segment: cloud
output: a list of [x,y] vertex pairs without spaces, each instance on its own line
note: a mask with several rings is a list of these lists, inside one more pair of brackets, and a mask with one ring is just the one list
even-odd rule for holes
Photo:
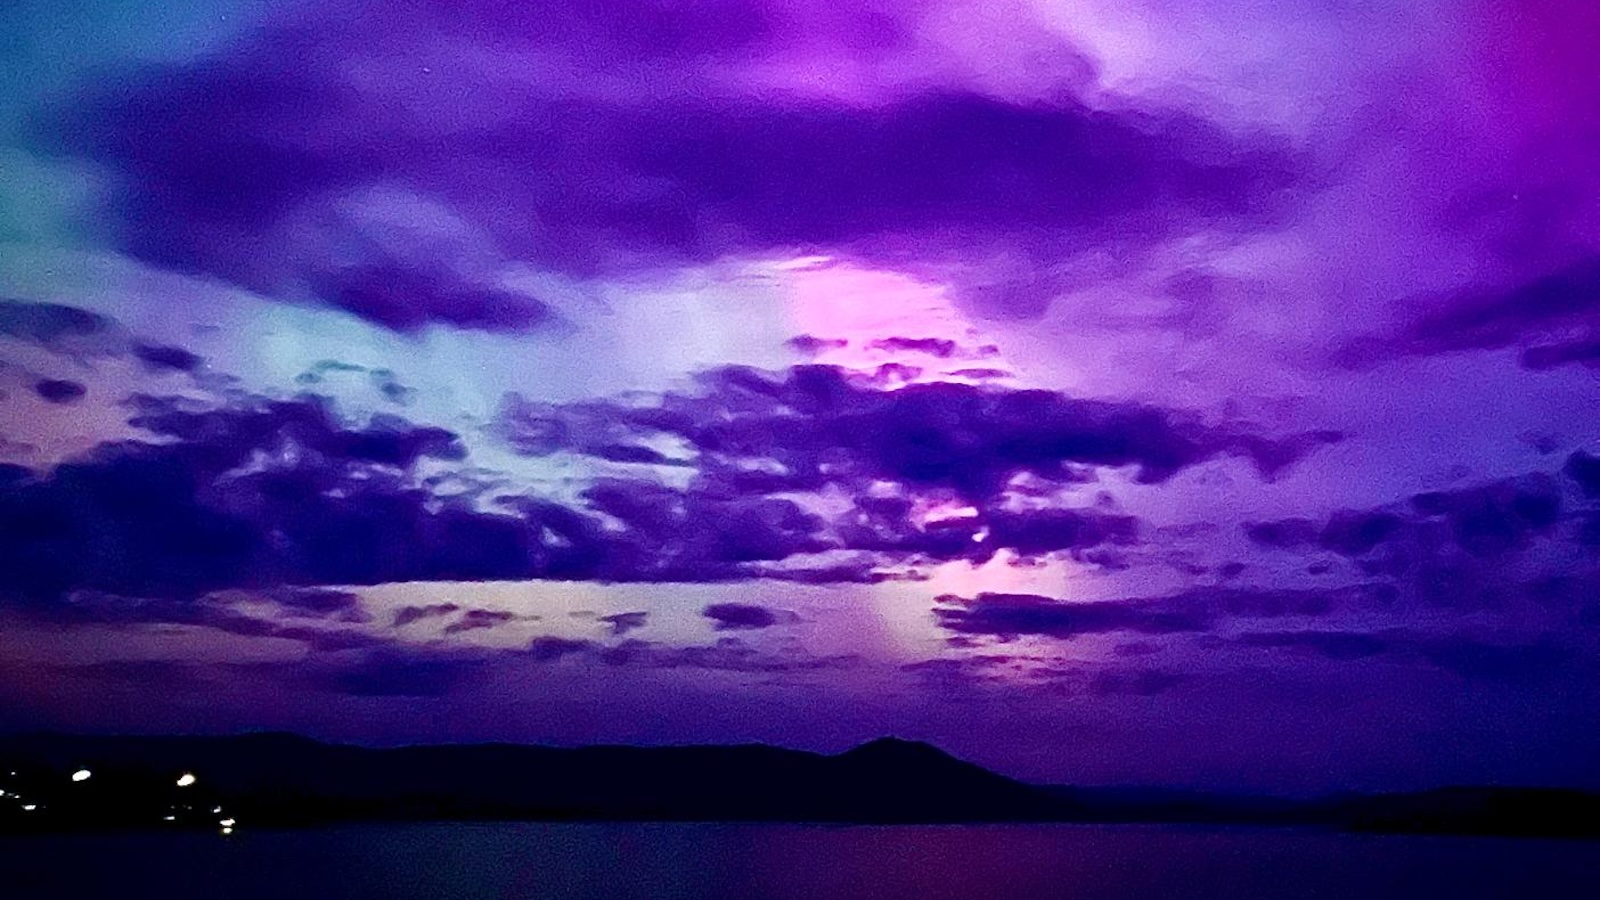
[[1426,356],[1448,353],[1521,347],[1521,364],[1537,370],[1573,363],[1593,363],[1596,344],[1600,339],[1600,257],[1589,256],[1512,284],[1493,288],[1473,286],[1451,294],[1422,300],[1426,310],[1391,336],[1368,340],[1345,349],[1347,361],[1362,363],[1401,356]]
[[913,338],[893,336],[872,341],[869,345],[869,349],[877,349],[891,351],[907,351],[925,354],[947,360],[957,351],[957,343],[951,340],[936,338]]
[[193,372],[203,364],[203,358],[194,353],[177,346],[136,343],[133,347],[133,353],[149,371],[155,372],[172,371]]
[[599,617],[598,621],[607,623],[610,627],[610,633],[614,636],[622,636],[633,630],[642,628],[646,625],[649,614],[645,611],[618,613]]
[[[254,32],[235,46],[192,62],[123,72],[36,122],[38,149],[99,163],[123,179],[109,214],[127,251],[147,261],[230,280],[272,296],[330,304],[396,330],[413,331],[431,323],[499,331],[539,328],[555,318],[547,302],[503,287],[501,274],[516,262],[579,279],[631,276],[730,258],[817,251],[973,278],[969,294],[1003,314],[1031,314],[1049,299],[1011,281],[1094,247],[1138,248],[1175,233],[1261,222],[1296,181],[1300,164],[1284,142],[1271,136],[1239,134],[1185,111],[1086,102],[1044,83],[1026,100],[951,82],[952,66],[915,53],[895,56],[901,76],[869,104],[822,96],[804,76],[786,89],[766,83],[809,55],[826,72],[828,44],[849,34],[925,36],[916,18],[861,11],[790,31],[766,23],[793,17],[789,3],[739,3],[740,13],[708,23],[699,6],[640,10],[648,28],[622,28],[629,11],[526,20],[490,0],[467,0],[457,12],[419,1],[365,16],[340,3],[320,26],[304,21]],[[1036,72],[1083,68],[1082,55],[1021,19],[1037,45]],[[395,68],[392,61],[436,56],[443,51],[456,64]],[[352,80],[347,74],[368,67],[388,75]],[[382,27],[351,28],[381,15]]]
[[1384,593],[1382,585],[1370,584],[1335,590],[1260,590],[1237,588],[1199,588],[1163,597],[1096,601],[1071,601],[1030,594],[981,593],[971,599],[942,594],[933,612],[940,627],[958,635],[992,636],[1007,640],[1027,635],[1069,638],[1092,634],[1119,633],[1166,635],[1210,632],[1237,619],[1315,618],[1326,616],[1344,607],[1370,602]]
[[942,596],[934,613],[941,627],[956,633],[988,635],[1011,638],[1023,635],[1042,635],[1065,638],[1088,634],[1122,631],[1150,634],[1165,634],[1206,631],[1214,623],[1214,616],[1204,611],[1145,608],[1142,604],[1119,602],[1074,603],[1036,595],[983,593],[970,600],[952,596]]
[[[271,638],[299,642],[314,651],[331,652],[380,646],[388,642],[384,638],[358,629],[315,627],[304,624],[305,615],[290,612],[290,623],[274,618],[264,618],[238,608],[239,596],[216,595],[187,599],[132,597],[81,589],[44,610],[55,621],[66,624],[97,623],[134,627],[153,624],[168,624],[207,628],[242,637],[264,639]],[[334,621],[361,622],[365,619],[333,616]]]
[[[1223,452],[1262,455],[1266,439],[1210,429],[1153,408],[1074,400],[1047,391],[992,391],[965,385],[927,385],[886,393],[856,385],[837,369],[800,367],[780,380],[736,368],[708,373],[709,394],[661,397],[654,406],[603,401],[515,410],[498,427],[524,453],[568,446],[603,457],[612,443],[675,437],[694,447],[693,476],[680,488],[645,478],[597,478],[563,503],[529,493],[435,492],[436,474],[464,461],[466,451],[455,433],[388,415],[343,422],[329,402],[308,395],[284,401],[238,393],[223,401],[133,396],[129,424],[159,442],[112,441],[43,475],[16,468],[0,484],[0,592],[38,604],[81,589],[135,597],[193,597],[229,588],[530,579],[714,582],[763,577],[816,583],[883,580],[878,568],[950,559],[987,560],[1004,547],[1028,556],[1070,551],[1090,564],[1115,564],[1103,551],[1137,542],[1138,520],[1098,509],[1009,509],[1005,484],[1019,473],[1074,484],[1086,465],[1137,465],[1153,479]],[[854,506],[825,514],[815,502],[829,488],[843,488]],[[925,509],[965,497],[978,515],[934,516]]]
[[[463,461],[465,450],[455,434],[382,414],[358,424],[341,420],[329,402],[311,397],[277,400],[240,394],[222,402],[134,396],[129,424],[158,440],[110,442],[43,475],[9,468],[0,490],[0,590],[37,604],[83,589],[137,597],[193,597],[228,588],[377,584],[400,581],[473,581],[545,578],[574,580],[714,582],[764,577],[817,582],[878,580],[875,566],[931,558],[988,558],[1000,545],[1038,552],[1131,542],[1136,526],[1126,518],[1091,512],[992,510],[983,521],[916,524],[909,505],[862,501],[871,512],[832,521],[767,484],[745,485],[724,458],[734,437],[682,426],[713,452],[683,489],[645,479],[600,478],[578,492],[575,502],[558,502],[529,493],[434,492],[435,474]],[[773,429],[783,440],[764,451],[814,468],[813,489],[829,481],[825,448],[810,437],[793,454],[785,447],[794,424],[779,425],[777,409],[761,412],[753,426]],[[866,462],[893,466],[890,441],[866,448]],[[938,480],[960,479],[959,463],[978,460],[963,452],[950,458]],[[824,557],[839,552],[859,554],[854,560]],[[835,421],[822,427],[842,432],[849,424]],[[994,541],[972,540],[985,527]],[[851,478],[852,486],[871,475],[868,469]],[[636,425],[618,410],[624,428]]]
[[431,261],[400,257],[399,249],[389,256],[310,275],[305,286],[317,297],[370,321],[399,332],[414,332],[438,321],[458,328],[491,331],[522,331],[555,324],[562,321],[556,312],[542,300],[487,284],[474,283],[442,266],[429,266]]
[[[56,354],[87,364],[93,358],[132,358],[149,374],[159,374],[175,372],[195,373],[204,365],[204,358],[181,347],[138,339],[120,322],[105,314],[67,305],[0,299],[0,337],[38,346]],[[43,399],[56,403],[75,403],[82,395],[76,382],[46,378],[34,387]]]
[[564,657],[586,652],[595,646],[593,642],[550,636],[541,636],[532,640],[527,647],[526,653],[529,658],[537,662],[554,662]]
[[512,516],[478,512],[461,499],[445,500],[418,490],[410,474],[421,459],[458,459],[462,449],[450,432],[379,418],[362,427],[345,427],[322,401],[245,399],[220,407],[135,397],[132,424],[166,441],[158,445],[133,441],[107,444],[44,475],[11,479],[0,490],[0,585],[7,594],[43,600],[80,588],[134,596],[192,596],[227,587],[375,583],[419,577],[443,580],[514,576],[531,573],[526,525]]
[[105,316],[75,307],[57,304],[37,303],[0,299],[0,335],[57,350],[97,345],[118,330],[116,324]]
[[1242,526],[1249,539],[1258,545],[1275,548],[1290,548],[1308,545],[1316,540],[1319,529],[1318,524],[1306,518],[1292,518],[1267,522],[1247,523]]
[[701,614],[715,622],[715,630],[757,630],[772,627],[779,622],[779,615],[766,607],[750,604],[727,602],[708,605],[702,610]]
[[1600,367],[1600,339],[1587,338],[1564,343],[1546,344],[1527,348],[1521,353],[1521,364],[1530,369],[1539,370],[1551,369],[1570,364],[1577,364],[1592,368]]
[[[1386,551],[1397,551],[1421,541],[1430,542],[1432,556],[1440,549],[1436,535],[1447,538],[1446,545],[1475,557],[1494,557],[1524,549],[1536,537],[1554,535],[1564,518],[1566,502],[1560,482],[1551,473],[1534,473],[1466,487],[1415,494],[1404,503],[1369,509],[1336,511],[1321,523],[1301,518],[1243,524],[1244,533],[1258,546],[1280,549],[1317,547],[1351,558],[1375,560]],[[1583,457],[1575,453],[1566,464],[1569,476],[1583,468]]]
[[[638,477],[600,477],[560,502],[530,493],[436,492],[440,477],[465,460],[465,446],[451,431],[380,413],[360,423],[341,421],[330,402],[307,395],[285,400],[236,393],[220,401],[136,395],[128,399],[129,425],[152,439],[108,443],[41,476],[20,470],[0,487],[2,591],[38,602],[83,589],[139,597],[199,596],[220,589],[542,578],[602,581],[719,582],[759,577],[811,582],[883,580],[882,567],[960,559],[984,561],[1007,547],[1026,557],[1068,551],[1087,564],[1121,566],[1116,549],[1138,541],[1138,520],[1102,510],[1010,507],[1010,482],[1025,475],[1062,492],[1098,467],[1132,466],[1147,483],[1220,455],[1242,455],[1273,472],[1323,439],[1280,441],[1199,423],[1182,414],[1142,405],[1079,400],[1056,393],[933,383],[881,391],[834,367],[800,366],[778,375],[729,366],[702,374],[702,390],[627,402],[605,399],[557,405],[510,399],[495,428],[510,448],[526,455],[564,452],[693,470],[677,487]],[[823,495],[842,491],[853,506],[829,509]],[[976,515],[937,514],[964,501]]]
[[363,609],[360,595],[353,592],[321,588],[280,589],[269,593],[270,598],[289,614],[317,618],[329,618],[347,622],[371,622],[371,616]]
[[806,334],[792,338],[785,343],[804,355],[814,356],[826,351],[848,347],[849,341],[844,339],[828,339]]
[[87,393],[86,386],[78,382],[62,379],[40,379],[34,383],[33,387],[36,394],[41,398],[50,403],[60,405],[69,405],[79,402]]
[[451,635],[474,630],[493,629],[515,620],[517,616],[509,611],[474,609],[463,613],[460,618],[445,627],[442,633]]
[[1244,456],[1270,477],[1338,435],[1318,432],[1283,441],[1203,425],[1182,414],[1141,404],[1083,400],[1047,390],[1016,390],[948,382],[913,384],[897,390],[878,390],[838,367],[807,365],[774,374],[742,367],[723,367],[702,374],[700,393],[668,393],[649,405],[599,400],[568,404],[537,403],[509,394],[498,417],[497,430],[510,449],[534,457],[565,451],[590,455],[625,438],[673,437],[695,449],[699,469],[738,492],[816,490],[827,484],[849,486],[889,479],[915,489],[945,488],[973,501],[992,501],[1012,476],[1027,474],[1060,481],[1074,480],[1072,466],[1135,467],[1139,481],[1158,484],[1184,469],[1221,455]]
[[1600,498],[1600,456],[1579,450],[1569,456],[1563,468],[1564,474],[1577,484],[1586,498]]
[[1318,536],[1318,544],[1325,549],[1347,556],[1358,556],[1368,553],[1398,533],[1405,521],[1397,514],[1379,511],[1346,511],[1335,512],[1324,525]]
[[448,603],[407,606],[403,607],[396,611],[393,621],[393,626],[399,628],[424,620],[452,615],[462,609],[458,604]]

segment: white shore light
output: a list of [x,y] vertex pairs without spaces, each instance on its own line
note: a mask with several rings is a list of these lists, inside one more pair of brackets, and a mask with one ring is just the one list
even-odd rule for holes
[[189,787],[197,782],[196,776],[190,773],[183,773],[177,780],[177,786],[182,787]]
[[74,772],[71,776],[71,780],[74,782],[82,782],[88,780],[91,776],[92,773],[87,769],[81,769]]

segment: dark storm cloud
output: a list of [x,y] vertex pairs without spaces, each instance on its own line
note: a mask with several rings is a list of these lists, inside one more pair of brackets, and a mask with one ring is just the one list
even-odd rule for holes
[[1014,549],[1023,556],[1033,556],[1059,550],[1073,550],[1111,545],[1124,546],[1136,543],[1140,523],[1134,517],[1087,510],[1042,509],[1025,512],[996,512],[987,517],[990,533],[986,541]]
[[497,429],[512,449],[529,456],[564,451],[592,454],[624,437],[659,435],[680,438],[698,452],[701,471],[739,491],[814,490],[824,485],[891,480],[913,488],[951,488],[972,501],[991,501],[1011,477],[1024,473],[1057,480],[1076,480],[1071,466],[1134,467],[1141,482],[1160,483],[1181,470],[1221,455],[1245,456],[1270,477],[1339,434],[1318,432],[1276,441],[1249,434],[1205,426],[1180,413],[1140,404],[1084,400],[1047,390],[1014,390],[945,382],[915,384],[893,391],[877,390],[838,367],[808,365],[775,374],[742,367],[725,367],[703,374],[700,394],[664,394],[652,406],[600,400],[563,405],[534,403],[510,394],[500,413]]
[[363,609],[360,595],[352,592],[327,589],[305,588],[273,591],[268,594],[287,614],[315,618],[324,618],[350,622],[368,622],[372,617]]
[[1431,492],[1412,496],[1410,506],[1421,516],[1446,523],[1453,541],[1469,554],[1478,557],[1489,557],[1525,548],[1533,537],[1550,534],[1561,521],[1564,513],[1564,500],[1560,484],[1554,476],[1538,474],[1456,491]]
[[1028,558],[1059,551],[1069,551],[1075,559],[1085,562],[1094,551],[1136,544],[1140,525],[1135,517],[1084,509],[1042,508],[1019,512],[990,507],[980,509],[980,514],[918,523],[913,496],[878,494],[855,497],[855,509],[833,520],[832,526],[844,546],[852,549],[933,559],[967,559],[978,563],[990,559],[1000,548],[1009,548]]
[[811,335],[801,335],[786,341],[787,345],[804,354],[814,356],[828,350],[845,348],[849,344],[848,340],[823,338]]
[[779,615],[772,610],[762,606],[742,603],[729,602],[708,605],[702,611],[702,615],[714,622],[716,630],[757,630],[771,627],[779,623]]
[[1165,634],[1206,631],[1216,619],[1210,612],[1198,609],[1186,610],[1146,606],[1141,603],[1116,602],[1074,603],[1036,595],[983,593],[969,600],[952,596],[939,598],[943,605],[933,611],[941,627],[957,633],[989,635],[1012,638],[1022,635],[1043,635],[1066,638],[1089,634],[1123,631],[1150,634]]
[[1347,556],[1358,556],[1369,552],[1399,532],[1405,521],[1398,515],[1386,512],[1340,511],[1331,516],[1319,533],[1317,541],[1322,548]]
[[196,354],[180,347],[165,345],[138,343],[133,346],[133,354],[151,372],[174,371],[193,372],[203,363],[203,359]]
[[[121,322],[104,314],[68,305],[0,299],[0,338],[8,338],[42,347],[52,352],[81,360],[87,357],[133,357],[146,372],[154,374],[173,372],[194,373],[204,364],[204,358],[182,347],[137,339]],[[45,390],[63,390],[54,386]]]
[[429,619],[449,616],[459,611],[461,607],[453,602],[412,606],[405,606],[396,611],[393,621],[393,626],[398,628]]
[[[135,70],[36,123],[37,144],[59,153],[93,160],[124,176],[111,216],[125,250],[148,261],[227,279],[274,296],[317,299],[396,330],[413,331],[431,322],[496,331],[535,328],[555,318],[545,302],[497,287],[493,272],[512,258],[576,277],[612,276],[807,247],[889,264],[936,265],[1020,253],[1044,264],[1097,245],[1140,246],[1178,231],[1262,220],[1277,192],[1295,183],[1298,164],[1279,140],[1230,133],[1187,112],[1095,108],[1060,93],[1048,100],[1014,101],[948,87],[905,93],[868,105],[709,88],[728,66],[741,70],[788,54],[787,38],[819,34],[738,26],[690,27],[707,15],[699,4],[647,11],[650,28],[619,27],[631,14],[533,16],[487,0],[468,0],[452,13],[415,1],[381,12],[382,27],[351,29],[349,14],[256,33],[237,46],[186,65]],[[449,63],[449,53],[509,53],[554,79],[543,88]],[[446,53],[438,65],[357,86],[346,75],[361,63],[436,54]],[[1031,312],[1043,299],[991,286],[997,311]],[[885,31],[838,15],[821,32],[852,49],[850,33]],[[613,97],[596,88],[596,71],[633,88]],[[399,191],[407,200],[370,206],[370,190]],[[768,17],[778,4],[737,4]],[[1054,55],[1082,62],[1074,50],[1058,46]]]
[[[1535,473],[1468,487],[1415,494],[1405,502],[1375,509],[1337,511],[1321,523],[1302,518],[1244,524],[1244,532],[1253,542],[1264,547],[1287,550],[1318,548],[1351,558],[1374,559],[1388,551],[1426,543],[1430,553],[1451,548],[1482,559],[1525,549],[1534,538],[1554,535],[1567,514],[1567,503],[1560,480],[1551,473]],[[1581,485],[1587,458],[1580,451],[1569,458],[1565,472]]]
[[462,614],[460,618],[443,628],[443,634],[450,635],[471,631],[497,628],[518,618],[513,612],[499,610],[472,609]]
[[1250,540],[1259,545],[1267,547],[1286,548],[1297,547],[1311,544],[1316,540],[1319,529],[1318,524],[1308,519],[1298,518],[1244,524],[1244,530]]
[[[382,257],[362,264],[309,275],[306,286],[318,298],[375,323],[399,332],[412,332],[438,321],[461,328],[491,331],[517,331],[558,324],[561,318],[545,303],[532,297],[469,281],[443,266],[430,267],[426,259]],[[269,290],[273,286],[262,283],[253,286]]]
[[36,394],[42,399],[52,404],[65,405],[76,403],[87,394],[87,388],[82,383],[63,379],[39,379],[33,386]]
[[529,571],[526,525],[511,516],[477,512],[462,500],[442,500],[412,487],[408,474],[421,458],[454,459],[462,452],[451,433],[383,418],[362,427],[345,427],[317,400],[252,401],[229,407],[192,409],[177,401],[136,398],[132,424],[168,441],[159,445],[130,441],[105,445],[42,476],[8,479],[0,490],[0,574],[6,594],[43,601],[80,588],[137,596],[192,596],[227,587],[375,583],[420,577],[457,578],[514,577]]
[[1592,368],[1600,367],[1600,338],[1588,338],[1565,343],[1546,344],[1528,348],[1521,353],[1521,362],[1525,367],[1535,370],[1551,369],[1570,364],[1577,364]]
[[[329,693],[370,697],[442,697],[477,688],[498,675],[512,675],[529,667],[554,665],[601,666],[611,670],[720,672],[767,675],[837,670],[856,666],[858,658],[848,655],[812,655],[795,651],[779,653],[761,651],[737,639],[725,637],[710,645],[675,646],[631,639],[612,646],[554,636],[536,637],[523,648],[447,647],[375,640],[368,644],[349,648],[352,652],[294,661],[226,665],[219,668],[223,675]],[[192,682],[214,666],[185,667],[177,674]],[[124,673],[109,671],[100,677],[148,674],[138,671]],[[148,675],[167,676],[165,667]]]
[[[161,442],[110,442],[43,475],[8,469],[0,487],[0,587],[8,595],[38,602],[85,590],[140,597],[197,596],[227,588],[532,579],[715,582],[764,577],[816,583],[883,580],[877,566],[956,559],[985,560],[1007,547],[1027,557],[1067,551],[1089,564],[1120,565],[1112,550],[1138,541],[1138,520],[1101,510],[1012,510],[1003,505],[1006,482],[1022,473],[1070,486],[1094,466],[1132,466],[1149,482],[1222,454],[1245,455],[1270,472],[1324,437],[1294,438],[1288,444],[1194,423],[1175,413],[1137,405],[1081,401],[1048,391],[1008,391],[949,384],[916,385],[887,393],[856,383],[838,369],[801,366],[779,377],[740,368],[708,372],[701,395],[664,395],[651,404],[598,401],[558,406],[512,402],[497,428],[515,450],[533,455],[562,449],[615,458],[612,448],[663,438],[693,448],[695,457],[673,462],[696,470],[683,488],[644,478],[599,478],[566,503],[516,493],[486,497],[487,486],[443,496],[420,471],[462,462],[466,451],[453,433],[380,414],[361,424],[343,423],[326,400],[240,397],[221,403],[135,395],[129,422]],[[965,497],[979,515],[925,521],[910,500],[927,493]],[[825,517],[794,498],[831,487],[844,488],[856,507]]]
[[570,639],[552,636],[541,636],[532,640],[527,647],[526,652],[529,658],[537,662],[552,662],[571,655],[583,653],[596,646],[591,641]]
[[1600,457],[1580,450],[1571,454],[1564,465],[1563,472],[1578,485],[1586,498],[1600,498]]
[[[1278,439],[1205,425],[1183,414],[1140,404],[1080,400],[1055,392],[931,382],[885,391],[836,366],[799,366],[777,374],[730,366],[702,374],[699,391],[560,404],[506,397],[494,429],[510,450],[528,456],[571,453],[615,459],[611,448],[631,441],[672,448],[671,464],[696,470],[686,490],[637,479],[602,479],[582,495],[591,508],[630,525],[630,534],[674,549],[675,567],[762,563],[833,550],[873,554],[886,560],[987,560],[1005,548],[1029,558],[1063,551],[1088,564],[1110,567],[1126,565],[1119,549],[1139,543],[1139,520],[1101,509],[1037,505],[1093,478],[1097,467],[1131,467],[1139,480],[1153,484],[1222,455],[1245,457],[1270,476],[1339,435],[1321,431]],[[799,498],[825,491],[850,497],[851,508],[822,517]],[[946,506],[957,498],[971,505],[970,513],[930,518],[923,500]],[[1033,479],[1028,507],[1010,506],[1015,479]],[[820,580],[872,580],[871,568],[842,576],[838,569]]]
[[[239,609],[225,598],[215,596],[187,599],[129,597],[90,591],[79,591],[48,608],[47,612],[54,621],[65,624],[101,623],[115,626],[180,625],[213,629],[227,634],[249,638],[274,638],[302,643],[312,650],[325,652],[369,648],[386,644],[385,639],[360,630],[306,625],[304,616],[288,615],[289,621],[261,617]],[[335,621],[359,621],[363,620],[333,617]]]
[[940,358],[949,358],[957,351],[957,343],[951,340],[936,338],[914,338],[895,336],[871,341],[868,348],[892,351],[908,351],[926,354]]
[[1594,364],[1600,341],[1600,257],[1588,257],[1509,285],[1491,289],[1469,288],[1454,294],[1422,301],[1429,310],[1392,335],[1351,346],[1345,350],[1348,361],[1360,363],[1398,356],[1420,356],[1467,351],[1521,347],[1521,363],[1531,369],[1545,369],[1568,364]]
[[642,628],[646,625],[649,613],[645,611],[619,613],[600,617],[597,620],[606,623],[610,626],[610,632],[612,636],[622,636],[633,630]]
[[940,596],[933,614],[942,628],[959,635],[986,635],[1009,639],[1029,634],[1061,638],[1118,632],[1163,635],[1209,632],[1236,619],[1316,618],[1329,615],[1345,607],[1380,600],[1385,592],[1382,585],[1372,584],[1337,590],[1258,590],[1234,588],[1200,588],[1165,597],[1077,602],[1030,594],[981,593],[972,599],[948,595]]
[[76,340],[103,337],[115,329],[115,323],[102,315],[71,306],[0,299],[0,335],[52,348],[59,348]]

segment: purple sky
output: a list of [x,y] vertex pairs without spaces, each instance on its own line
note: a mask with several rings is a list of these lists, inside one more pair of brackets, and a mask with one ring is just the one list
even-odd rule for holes
[[1600,784],[1600,82],[1600,14],[1588,0],[1140,1],[583,0],[551,6],[482,0],[98,0],[74,4],[20,0],[0,14],[0,726],[103,731],[289,730],[353,741],[771,742],[826,751],[896,733],[1028,779],[1302,791],[1499,782]]

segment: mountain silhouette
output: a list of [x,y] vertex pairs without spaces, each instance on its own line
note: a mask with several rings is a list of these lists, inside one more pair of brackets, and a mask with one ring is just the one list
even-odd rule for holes
[[[259,733],[231,736],[138,736],[0,735],[0,829],[215,826],[224,818],[256,827],[362,820],[720,821],[858,823],[1092,822],[1198,822],[1331,827],[1371,831],[1600,837],[1600,795],[1568,790],[1508,788],[1457,788],[1406,794],[1344,796],[1308,801],[1136,788],[1087,788],[1031,785],[995,773],[919,742],[884,737],[832,756],[759,744],[724,746],[599,746],[567,748],[505,744],[443,745],[375,748],[328,744],[289,734]],[[77,770],[94,773],[79,783],[70,778]]]
[[342,818],[528,818],[562,820],[703,820],[886,822],[1034,821],[1058,817],[1061,804],[1040,790],[954,758],[927,744],[893,739],[878,740],[833,756],[761,745],[644,747],[598,746],[571,749],[503,744],[418,746],[381,749],[324,744],[284,733],[227,737],[81,737],[34,735],[0,738],[0,761],[58,774],[84,767],[118,773],[161,770],[173,777],[187,771],[251,821],[290,824]]

